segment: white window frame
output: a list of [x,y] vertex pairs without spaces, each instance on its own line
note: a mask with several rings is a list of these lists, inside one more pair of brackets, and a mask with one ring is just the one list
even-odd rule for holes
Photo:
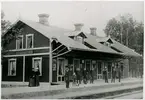
[[76,36],[76,39],[77,41],[82,43],[83,41],[83,37],[79,36]]
[[[64,77],[65,73],[65,58],[63,58],[59,57],[58,59],[57,57],[57,82],[61,82],[62,82],[62,77]],[[63,74],[61,75],[59,75],[59,61],[60,59],[64,60],[64,67]],[[60,81],[59,81],[59,77],[60,77]]]
[[[18,37],[22,37],[22,48],[18,48],[20,49],[23,49],[23,35],[19,35]],[[16,38],[16,49],[18,49],[17,45],[18,41]]]
[[39,68],[40,74],[39,76],[42,76],[42,57],[36,57],[32,59],[32,68],[34,68],[35,64],[34,65],[34,60],[40,60],[40,64]]
[[[10,67],[11,67],[10,61],[14,60],[16,64],[15,66],[15,69],[17,68],[17,61],[16,58],[12,58],[8,60],[8,76],[16,76],[16,74],[15,75],[10,74],[9,70],[10,71]],[[16,70],[15,70],[16,71]],[[16,73],[16,72],[15,72]]]
[[28,37],[31,36],[32,36],[32,48],[34,48],[34,34],[27,34],[26,37],[26,48],[29,49],[27,46]]

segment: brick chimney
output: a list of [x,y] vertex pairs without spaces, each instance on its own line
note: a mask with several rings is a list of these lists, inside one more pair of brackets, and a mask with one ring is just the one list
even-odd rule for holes
[[96,33],[96,29],[98,28],[93,27],[91,28],[90,29],[91,34],[90,32],[90,34],[94,36],[98,35]]
[[46,25],[49,25],[48,19],[49,15],[47,14],[38,14],[39,19],[39,23]]
[[75,28],[75,31],[81,31],[81,30],[83,26],[83,24],[81,23],[76,23],[78,24],[74,24]]

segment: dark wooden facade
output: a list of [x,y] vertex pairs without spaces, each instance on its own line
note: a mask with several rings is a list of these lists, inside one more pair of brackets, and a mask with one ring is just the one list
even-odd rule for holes
[[[4,57],[2,63],[2,81],[28,81],[31,74],[33,64],[32,63],[32,59],[36,57],[41,57],[42,59],[42,76],[40,76],[40,81],[43,82],[49,82],[49,51],[50,51],[49,47],[50,42],[49,38],[46,37],[40,33],[34,30],[34,29],[23,23],[19,22],[18,24],[23,28],[23,32],[22,30],[21,35],[23,35],[23,49],[21,50],[16,50],[16,41],[15,39],[10,42],[5,48],[7,50],[5,53],[5,55],[10,55]],[[106,53],[89,51],[77,50],[73,50],[69,52],[68,53],[58,57],[53,58],[52,63],[52,82],[60,82],[64,81],[64,72],[63,75],[58,75],[59,67],[60,66],[59,59],[62,59],[63,63],[63,71],[66,65],[72,65],[72,74],[75,68],[74,60],[76,59],[79,61],[79,65],[77,65],[82,67],[89,66],[91,67],[94,63],[95,69],[95,75],[94,73],[95,79],[101,79],[103,78],[103,74],[102,72],[105,65],[108,67],[109,77],[110,79],[111,77],[111,72],[112,70],[110,66],[109,67],[109,63],[118,63],[120,59],[124,59],[123,56],[119,55]],[[15,58],[17,59],[16,70],[16,76],[8,76],[8,59],[12,59],[10,58]],[[26,46],[26,35],[28,34],[33,34],[34,36],[34,48],[30,49],[27,49]],[[122,72],[124,77],[128,77],[128,65],[123,65],[124,67]],[[60,43],[52,42],[52,48],[53,50],[62,44]],[[101,72],[102,73],[98,74],[98,69],[97,69],[100,63],[101,63]],[[87,66],[87,61],[89,62],[90,60],[90,65],[88,64]],[[59,48],[61,49],[66,46],[62,46],[62,48]],[[91,68],[87,67],[88,70]],[[57,50],[58,52],[59,50],[59,49]]]

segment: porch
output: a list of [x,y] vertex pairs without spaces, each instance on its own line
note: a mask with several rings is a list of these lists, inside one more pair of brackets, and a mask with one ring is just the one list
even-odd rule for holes
[[[102,80],[103,78],[103,70],[106,65],[107,69],[108,77],[110,80],[112,76],[112,65],[117,67],[117,68],[121,67],[122,74],[122,78],[124,78],[128,76],[128,72],[129,68],[128,66],[124,66],[124,64],[120,62],[123,61],[125,59],[124,57],[120,55],[112,54],[97,52],[90,52],[86,51],[72,50],[72,51],[62,56],[60,56],[52,60],[55,60],[57,68],[56,69],[55,75],[57,76],[56,82],[60,83],[64,81],[65,70],[65,66],[69,65],[70,67],[70,76],[72,79],[72,76],[75,70],[80,69],[81,78],[81,80],[83,76],[82,71],[85,67],[88,73],[89,73],[92,68],[94,69],[93,75],[95,80]],[[52,78],[54,75],[53,73],[53,75]]]

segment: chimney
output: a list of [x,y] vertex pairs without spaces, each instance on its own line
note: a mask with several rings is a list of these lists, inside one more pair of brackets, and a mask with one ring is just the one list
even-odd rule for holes
[[78,24],[74,24],[75,28],[75,31],[81,31],[81,30],[83,26],[83,24],[81,23],[76,23]]
[[49,25],[48,19],[49,15],[47,14],[38,14],[39,19],[39,23],[46,25]]
[[96,33],[96,29],[98,28],[92,27],[91,29],[90,27],[91,35],[96,36],[97,34]]

